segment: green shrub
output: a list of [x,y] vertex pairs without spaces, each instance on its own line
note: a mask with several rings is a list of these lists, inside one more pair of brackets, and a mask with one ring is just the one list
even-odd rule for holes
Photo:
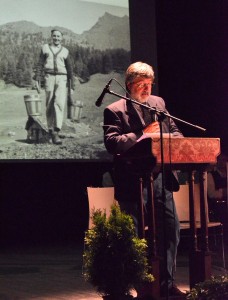
[[109,218],[107,218],[106,213],[100,210],[94,211],[92,216],[94,227],[86,232],[85,239],[85,248],[83,256],[84,260],[84,278],[95,287],[98,293],[104,296],[107,295],[129,295],[131,289],[135,288],[136,289],[144,282],[151,282],[154,280],[153,276],[149,273],[149,267],[147,257],[147,244],[145,239],[139,239],[136,234],[133,219],[128,215],[122,212],[117,205],[113,205],[111,209],[111,213]]
[[228,300],[228,276],[226,275],[221,275],[219,276],[212,276],[211,279],[205,281],[200,283],[196,284],[194,288],[191,289],[187,296],[187,300]]

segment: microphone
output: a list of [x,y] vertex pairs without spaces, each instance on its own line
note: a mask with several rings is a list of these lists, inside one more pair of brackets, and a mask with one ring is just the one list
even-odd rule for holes
[[153,116],[153,122],[158,121],[158,117],[157,113],[158,113],[157,109],[157,105],[156,107],[151,107],[154,109]]
[[105,95],[109,90],[110,85],[113,79],[114,78],[110,79],[103,90],[101,94],[95,103],[96,106],[99,107],[100,107],[103,101],[103,99]]

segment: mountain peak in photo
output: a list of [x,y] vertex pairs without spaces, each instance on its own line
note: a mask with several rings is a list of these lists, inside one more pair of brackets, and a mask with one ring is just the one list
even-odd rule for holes
[[110,14],[106,12],[103,16],[99,18],[97,22],[92,26],[90,30],[85,31],[81,34],[78,34],[67,28],[56,25],[46,27],[37,25],[33,22],[24,20],[12,22],[7,23],[0,26],[0,36],[12,36],[16,34],[21,36],[27,34],[31,35],[40,34],[46,39],[50,38],[50,33],[52,29],[56,28],[62,32],[65,40],[68,41],[70,40],[74,43],[76,43],[84,47],[90,47],[101,50],[110,49],[121,48],[130,51],[130,37],[129,18],[128,16],[118,17]]

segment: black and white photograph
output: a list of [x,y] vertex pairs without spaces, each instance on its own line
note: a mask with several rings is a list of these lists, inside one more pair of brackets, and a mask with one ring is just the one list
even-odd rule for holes
[[[104,148],[102,123],[104,106],[118,99],[114,96],[106,92],[99,108],[95,103],[110,80],[109,90],[121,95],[125,95],[124,72],[130,61],[129,9],[127,0],[116,1],[52,0],[47,3],[45,0],[38,1],[32,0],[0,0],[1,7],[0,16],[0,142],[0,160],[67,159],[106,159],[107,153]],[[41,53],[45,47],[53,42],[58,43],[68,52],[69,66],[72,78],[67,80],[67,88],[63,87],[59,96],[61,101],[60,116],[58,137],[51,135],[49,131],[51,121],[47,103],[47,86],[45,86],[45,73],[40,64]]]

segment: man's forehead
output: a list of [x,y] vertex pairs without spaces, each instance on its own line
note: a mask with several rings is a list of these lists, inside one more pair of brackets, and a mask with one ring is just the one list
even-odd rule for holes
[[52,35],[55,35],[62,36],[62,33],[60,31],[56,30],[52,32]]
[[152,82],[152,79],[150,78],[140,77],[136,77],[134,81],[135,82]]

